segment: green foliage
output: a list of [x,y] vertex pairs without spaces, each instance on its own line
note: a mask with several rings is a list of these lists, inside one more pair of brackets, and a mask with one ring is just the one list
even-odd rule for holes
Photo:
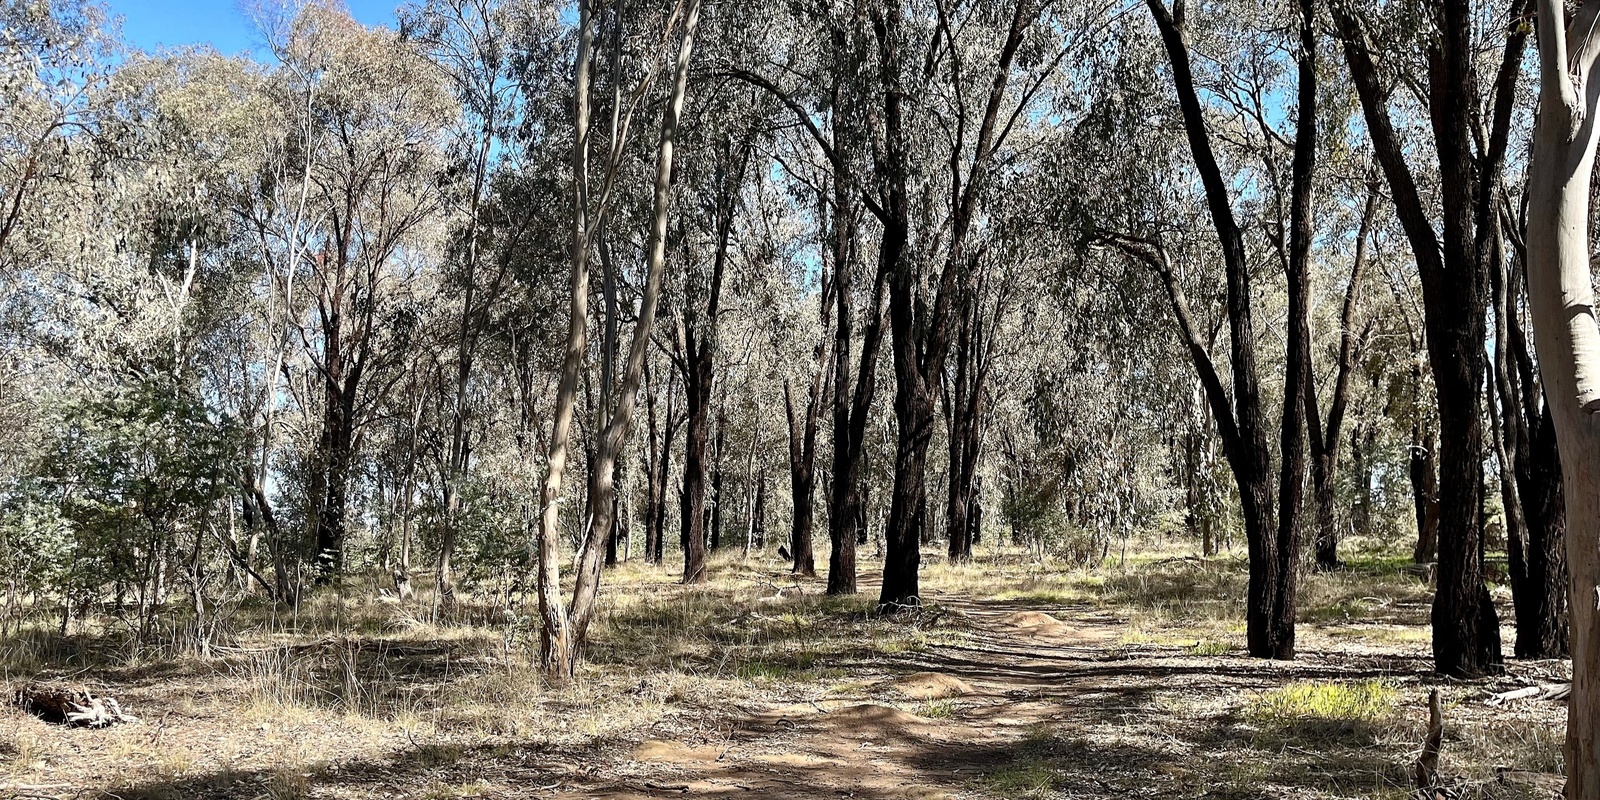
[[240,441],[230,426],[212,419],[196,396],[168,378],[134,381],[100,396],[62,400],[48,415],[53,433],[33,470],[38,477],[15,481],[6,489],[0,509],[0,571],[14,591],[55,595],[76,604],[100,599],[109,590],[119,601],[131,591],[146,602],[159,601],[155,593],[162,574],[176,571],[174,565],[216,519],[217,503],[227,492]]

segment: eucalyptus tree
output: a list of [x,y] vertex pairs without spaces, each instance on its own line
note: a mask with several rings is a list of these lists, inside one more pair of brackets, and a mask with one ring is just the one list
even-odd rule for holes
[[1600,18],[1600,2],[1583,2],[1569,21],[1564,2],[1540,0],[1537,7],[1539,40],[1539,106],[1527,192],[1528,291],[1540,366],[1562,459],[1562,480],[1568,517],[1566,539],[1572,603],[1572,693],[1569,700],[1565,758],[1567,799],[1572,800],[1600,795],[1600,611],[1592,601],[1600,587],[1600,469],[1600,330],[1596,323],[1588,237],[1591,185],[1600,115],[1600,83],[1591,79],[1600,62],[1600,41],[1591,35]]
[[87,0],[55,0],[51,2],[9,2],[0,8],[0,275],[32,261],[23,253],[39,254],[51,229],[49,215],[39,203],[41,193],[66,187],[82,176],[77,155],[111,142],[102,140],[100,123],[117,121],[104,113],[107,95],[103,90],[117,46],[103,7]]
[[[788,449],[792,505],[791,528],[789,544],[793,573],[804,576],[815,576],[813,532],[819,421],[829,395],[834,389],[829,379],[835,374],[830,370],[833,315],[838,289],[828,224],[818,225],[817,319],[819,335],[812,348],[812,364],[806,366],[810,374],[803,372],[805,391],[798,401],[792,379],[785,379],[783,389],[788,435]],[[817,213],[820,220],[829,219],[828,189],[825,185],[815,187]]]
[[1238,487],[1250,561],[1250,578],[1247,599],[1247,643],[1251,656],[1291,660],[1295,654],[1295,606],[1305,469],[1307,392],[1310,381],[1309,261],[1314,232],[1312,220],[1312,185],[1317,147],[1317,81],[1315,4],[1310,0],[1298,3],[1294,47],[1298,104],[1295,119],[1288,249],[1284,259],[1288,296],[1277,496],[1274,504],[1273,453],[1267,438],[1267,411],[1261,395],[1249,257],[1243,230],[1237,220],[1229,181],[1220,166],[1193,69],[1185,5],[1181,0],[1169,9],[1162,0],[1147,2],[1166,50],[1188,144],[1226,268],[1232,392],[1225,387],[1194,315],[1171,254],[1159,239],[1106,231],[1095,234],[1102,242],[1150,266],[1163,280],[1171,309],[1201,380]]
[[[495,174],[505,156],[515,152],[509,141],[519,123],[519,92],[510,78],[511,37],[519,33],[508,5],[497,0],[436,0],[401,10],[401,35],[412,38],[450,84],[463,112],[452,135],[451,156],[463,178],[444,198],[460,223],[452,259],[459,271],[455,281],[460,302],[454,334],[454,360],[448,380],[448,442],[445,458],[443,529],[437,558],[436,589],[446,601],[454,594],[452,561],[458,537],[462,486],[469,469],[472,407],[470,397],[479,342],[493,317],[493,308],[507,279],[509,259],[501,256],[485,264],[485,250],[490,250],[484,215],[509,209],[488,202]],[[509,234],[495,244],[502,254],[525,247],[530,214],[517,221],[500,220],[497,227]]]
[[854,87],[874,51],[865,6],[849,8],[817,4],[790,7],[778,26],[749,26],[747,30],[771,35],[740,51],[754,56],[769,50],[783,53],[795,80],[789,86],[768,74],[765,59],[729,60],[727,72],[772,94],[788,110],[827,164],[826,192],[820,198],[828,204],[817,225],[827,239],[827,260],[833,277],[835,298],[829,381],[833,386],[831,410],[831,459],[827,500],[830,546],[827,593],[854,594],[857,588],[856,548],[864,515],[863,486],[866,436],[877,385],[877,372],[886,314],[888,272],[881,266],[868,272],[864,263],[871,250],[863,209],[872,190],[870,167],[876,99]]
[[[1479,80],[1480,14],[1469,0],[1445,0],[1419,16],[1389,16],[1343,1],[1330,6],[1363,112],[1375,159],[1382,169],[1422,281],[1426,341],[1440,428],[1439,474],[1440,512],[1437,583],[1432,615],[1434,664],[1443,675],[1474,676],[1499,672],[1502,663],[1498,619],[1483,571],[1484,397],[1489,276],[1499,234],[1497,205],[1510,137],[1515,93],[1529,30],[1520,24],[1527,3],[1513,0],[1492,25],[1507,29],[1493,81]],[[1391,41],[1415,42],[1427,58],[1423,97],[1438,173],[1437,225],[1396,127],[1386,77],[1373,53],[1372,37],[1380,32]]]
[[[688,73],[701,11],[701,0],[691,0],[687,8],[674,8],[663,26],[662,41],[666,42],[682,21],[682,32],[675,56],[672,88],[664,106],[656,163],[645,284],[615,408],[607,408],[594,462],[589,465],[590,513],[580,548],[573,599],[569,610],[562,601],[559,574],[558,504],[587,333],[589,282],[588,258],[596,230],[590,216],[587,180],[591,77],[593,65],[594,10],[588,0],[580,0],[574,75],[574,101],[571,246],[572,286],[568,337],[556,397],[546,474],[540,493],[540,520],[536,543],[538,560],[537,591],[542,622],[542,659],[546,673],[556,677],[571,677],[596,605],[604,543],[610,527],[614,461],[628,433],[659,299],[664,268],[675,141],[687,93]],[[625,138],[614,137],[606,177],[599,193],[602,215]]]
[[680,180],[693,186],[702,200],[697,216],[708,234],[703,247],[687,244],[702,238],[686,232],[685,253],[709,251],[709,269],[699,268],[705,259],[690,257],[684,271],[684,290],[678,311],[678,330],[683,357],[678,367],[682,374],[686,406],[683,482],[680,497],[680,528],[685,547],[684,583],[707,582],[705,513],[706,509],[707,447],[710,431],[710,413],[716,389],[720,318],[724,315],[723,289],[735,236],[742,195],[761,118],[740,107],[733,87],[725,87],[690,128],[691,146],[698,144],[701,155],[680,171]]
[[[125,61],[111,78],[109,92],[128,121],[119,130],[115,159],[106,165],[109,186],[124,187],[103,202],[125,248],[141,254],[145,278],[160,300],[143,304],[143,313],[160,316],[158,341],[138,351],[172,376],[176,387],[203,400],[213,413],[256,438],[253,425],[268,400],[263,390],[262,353],[271,349],[270,335],[262,323],[272,306],[271,289],[263,290],[255,256],[253,220],[239,211],[251,202],[257,176],[269,167],[272,155],[256,135],[262,122],[278,117],[270,94],[270,72],[245,59],[223,57],[203,48],[152,56],[136,55]],[[248,532],[244,544],[217,537],[234,568],[251,576],[268,596],[284,601],[294,598],[288,571],[292,544],[283,540],[268,503],[265,521],[249,495],[244,505]],[[275,580],[268,584],[255,570],[253,556],[264,539],[271,556]],[[254,454],[231,460],[222,469],[235,486],[253,467]]]
[[293,136],[306,135],[293,146],[305,148],[304,243],[297,249],[310,309],[292,325],[306,364],[295,402],[305,414],[318,416],[315,446],[305,486],[317,575],[330,581],[342,570],[350,490],[356,467],[358,434],[373,418],[384,395],[406,362],[405,342],[416,316],[406,307],[405,284],[412,277],[402,257],[412,248],[424,248],[440,207],[439,162],[443,133],[457,109],[442,79],[417,49],[387,29],[366,29],[341,11],[309,4],[270,36]]
[[1338,528],[1336,494],[1339,459],[1346,415],[1348,410],[1362,344],[1372,326],[1369,322],[1363,331],[1358,331],[1356,318],[1368,265],[1368,241],[1371,235],[1378,204],[1378,192],[1373,188],[1368,190],[1355,234],[1354,251],[1337,322],[1338,342],[1334,358],[1333,386],[1325,421],[1318,403],[1315,378],[1307,381],[1305,399],[1310,450],[1310,468],[1314,505],[1314,528],[1313,549],[1316,568],[1326,570],[1338,569],[1342,564],[1338,556]]
[[1516,622],[1514,654],[1522,658],[1555,658],[1568,654],[1568,600],[1564,532],[1566,521],[1561,475],[1562,466],[1551,408],[1538,374],[1527,325],[1526,243],[1522,234],[1526,219],[1508,219],[1508,210],[1501,205],[1502,229],[1512,246],[1510,257],[1494,256],[1489,279],[1494,321],[1488,400],[1494,454],[1500,466],[1499,480],[1506,535],[1508,577]]
[[[889,274],[889,304],[896,382],[895,407],[897,442],[880,609],[888,610],[919,605],[918,570],[926,513],[927,450],[932,438],[939,385],[951,342],[952,309],[969,265],[969,236],[979,215],[979,204],[997,156],[1056,63],[1050,60],[1021,77],[1021,88],[1013,88],[1018,57],[1045,5],[1023,0],[1011,4],[1000,38],[984,26],[981,4],[952,8],[936,3],[935,25],[921,24],[925,17],[897,0],[872,11],[873,33],[878,46],[877,75],[881,97],[882,152],[874,155],[880,189],[879,197],[862,200],[884,228],[879,254],[880,270]],[[918,169],[910,125],[920,124],[937,70],[948,78],[954,131],[942,156],[949,170],[942,187],[948,193],[947,236],[922,231],[914,243],[912,182]],[[977,91],[981,111],[969,116],[967,92]],[[923,264],[933,258],[940,263],[935,271],[923,274]],[[967,48],[991,44],[998,38],[998,47],[967,52]]]

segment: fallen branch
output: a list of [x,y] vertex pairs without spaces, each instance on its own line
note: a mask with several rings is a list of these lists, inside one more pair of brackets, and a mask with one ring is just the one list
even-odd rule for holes
[[1526,687],[1499,693],[1491,694],[1485,701],[1487,705],[1494,707],[1500,707],[1517,700],[1529,699],[1549,701],[1561,701],[1567,698],[1571,690],[1571,684],[1547,684]]
[[47,684],[28,684],[17,690],[13,699],[14,704],[45,721],[58,724],[95,728],[107,727],[115,724],[137,722],[138,718],[123,711],[115,698],[97,697],[85,689]]

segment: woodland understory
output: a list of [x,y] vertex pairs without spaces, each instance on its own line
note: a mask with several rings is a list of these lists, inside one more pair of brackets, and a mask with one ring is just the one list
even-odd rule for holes
[[1013,549],[978,547],[973,564],[949,566],[930,553],[925,608],[911,624],[875,617],[869,597],[828,598],[823,579],[792,579],[779,561],[717,556],[709,585],[688,587],[637,560],[617,570],[577,683],[553,688],[540,679],[535,621],[491,597],[466,597],[451,618],[429,621],[427,599],[379,601],[359,579],[306,600],[297,616],[275,618],[257,603],[230,614],[228,641],[207,658],[142,652],[97,629],[68,637],[36,628],[0,647],[0,669],[14,683],[66,675],[120,698],[142,721],[102,730],[63,729],[11,709],[0,713],[0,796],[66,798],[368,798],[661,797],[728,793],[752,797],[991,798],[1412,798],[1411,766],[1426,737],[1428,689],[1444,692],[1446,731],[1440,767],[1445,784],[1464,798],[1542,798],[1554,793],[1534,778],[1560,772],[1564,707],[1532,698],[1491,706],[1492,693],[1567,679],[1561,660],[1517,661],[1497,680],[1440,679],[1431,669],[1426,620],[1431,588],[1406,568],[1410,554],[1362,546],[1343,572],[1311,575],[1303,587],[1301,655],[1295,662],[1261,662],[1243,654],[1243,554],[1238,549],[1204,560],[1190,547],[1154,540],[1142,556],[1086,569]]
[[855,796],[1600,798],[1600,333],[1595,316],[1593,169],[1600,119],[1600,0],[415,0],[366,25],[336,0],[256,0],[236,9],[257,35],[248,51],[131,45],[111,0],[0,0],[0,775],[0,796],[69,797]]

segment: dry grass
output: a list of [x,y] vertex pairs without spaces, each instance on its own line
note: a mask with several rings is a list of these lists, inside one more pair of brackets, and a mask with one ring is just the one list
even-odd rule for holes
[[[528,607],[494,597],[469,597],[440,615],[426,593],[404,604],[379,596],[362,580],[309,597],[293,614],[244,603],[211,659],[139,647],[100,620],[65,638],[42,620],[0,646],[0,676],[9,681],[69,675],[122,697],[145,722],[97,733],[56,729],[10,710],[0,712],[0,797],[6,784],[112,788],[121,797],[500,797],[535,784],[589,791],[608,782],[673,784],[628,757],[632,743],[654,738],[710,743],[740,741],[741,720],[775,709],[869,702],[898,709],[931,726],[969,731],[960,747],[928,741],[859,757],[905,761],[908,787],[993,797],[1120,797],[1166,786],[1168,796],[1251,797],[1381,798],[1405,796],[1404,770],[1422,736],[1428,589],[1385,554],[1356,554],[1346,572],[1304,577],[1300,604],[1302,661],[1268,665],[1242,656],[1244,567],[1238,555],[1202,560],[1143,546],[1140,557],[1085,570],[1012,552],[981,552],[975,564],[949,565],[930,553],[923,577],[926,611],[909,619],[873,616],[873,595],[825,598],[818,580],[794,581],[774,562],[717,554],[709,587],[681,587],[668,571],[633,562],[610,572],[579,682],[548,686],[535,668],[537,641]],[[1494,780],[1495,768],[1559,772],[1562,707],[1548,703],[1495,711],[1478,702],[1485,688],[1450,686],[1445,765],[1464,797],[1522,797]],[[973,696],[916,701],[895,694],[890,677],[928,670],[961,675],[979,688]],[[1046,611],[1089,639],[1033,642],[994,627],[992,619],[1017,610]],[[765,735],[780,754],[804,748],[803,732],[782,726]],[[848,779],[811,766],[819,786]]]

